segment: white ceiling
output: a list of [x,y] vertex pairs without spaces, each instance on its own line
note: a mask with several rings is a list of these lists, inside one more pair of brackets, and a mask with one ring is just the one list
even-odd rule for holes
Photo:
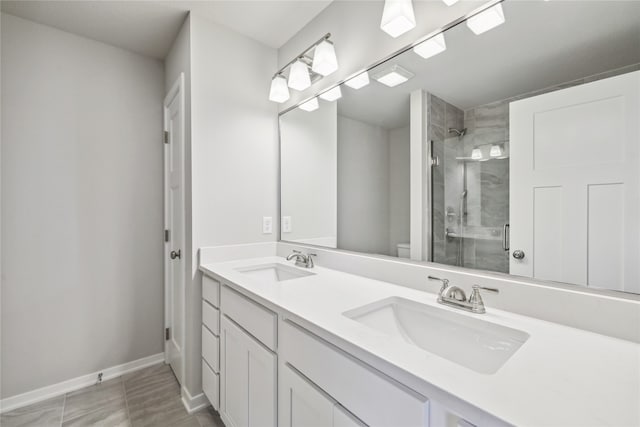
[[333,0],[211,0],[207,1],[151,0],[112,1],[108,0],[44,0],[29,1],[23,0],[1,1],[2,12],[20,17],[152,57],[163,59],[168,52],[188,12],[196,13],[211,21],[229,28],[273,48],[279,48],[326,7]]
[[410,81],[390,89],[372,79],[370,85],[357,91],[344,86],[343,96],[338,105],[339,114],[391,129],[409,124],[409,94],[416,89],[423,89],[464,110],[496,101],[505,99],[640,62],[640,1],[544,1],[508,0],[503,3],[506,23],[477,37],[463,23],[445,33],[447,51],[426,60],[409,51],[372,70],[371,75],[396,63],[416,74]]

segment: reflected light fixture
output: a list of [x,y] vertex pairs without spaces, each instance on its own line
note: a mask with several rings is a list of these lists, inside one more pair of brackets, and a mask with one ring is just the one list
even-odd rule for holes
[[311,82],[307,64],[302,61],[302,59],[298,59],[291,67],[288,82],[288,86],[293,89],[301,91],[306,89],[311,86]]
[[334,101],[341,98],[342,95],[340,86],[337,86],[319,95],[320,98],[327,101]]
[[442,32],[432,37],[419,44],[413,48],[414,52],[422,57],[422,58],[427,59],[440,53],[446,51],[446,45],[444,35]]
[[287,84],[287,80],[281,75],[276,75],[272,80],[270,89],[269,100],[275,102],[280,103],[284,102],[288,100],[290,96]]
[[380,26],[381,29],[391,36],[395,38],[414,28],[416,24],[414,12],[412,4],[412,0],[385,0],[384,8]]
[[334,72],[338,69],[338,64],[333,43],[327,40],[324,40],[316,46],[312,64],[312,71],[313,71],[323,76],[327,76]]
[[370,83],[369,76],[367,71],[365,71],[345,82],[345,86],[346,85],[354,89],[359,89],[363,87],[368,85]]
[[319,108],[319,105],[317,97],[315,97],[300,105],[299,108],[305,111],[310,112],[315,110]]
[[490,149],[490,157],[498,157],[502,155],[502,147],[501,149],[500,145],[492,145]]
[[480,148],[475,148],[472,150],[471,157],[474,160],[480,160],[484,157]]
[[505,22],[504,12],[500,3],[499,3],[487,9],[472,17],[468,18],[466,22],[468,27],[477,35],[481,34],[498,26]]
[[396,64],[387,69],[375,75],[374,78],[379,82],[389,87],[394,87],[407,81],[414,76],[414,74]]
[[443,0],[443,1],[447,6],[451,6],[459,1],[457,0]]

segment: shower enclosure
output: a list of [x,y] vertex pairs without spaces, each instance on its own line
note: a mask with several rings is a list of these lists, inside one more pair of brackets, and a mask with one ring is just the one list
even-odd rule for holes
[[[427,219],[430,232],[427,253],[428,260],[444,264],[508,273],[509,267],[508,246],[509,184],[508,106],[484,106],[465,112],[429,94],[430,121],[428,130],[429,144],[428,151],[431,155],[431,163],[427,169],[429,187],[426,202]],[[444,124],[448,123],[454,125],[449,127],[439,126],[438,119]],[[483,127],[484,122],[491,123],[491,127]]]

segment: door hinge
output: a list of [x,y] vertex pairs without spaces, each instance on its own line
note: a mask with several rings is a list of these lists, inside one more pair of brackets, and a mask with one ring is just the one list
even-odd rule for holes
[[166,327],[168,328],[165,328],[165,340],[167,340],[167,342],[170,338],[170,328]]
[[167,229],[165,229],[164,232],[164,238],[165,242],[169,242],[170,238],[170,231]]
[[164,143],[167,144],[169,143],[169,133],[168,131],[164,131]]

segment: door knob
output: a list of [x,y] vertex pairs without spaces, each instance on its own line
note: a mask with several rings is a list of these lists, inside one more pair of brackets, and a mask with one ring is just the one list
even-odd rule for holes
[[176,251],[171,251],[170,256],[171,259],[181,259],[181,250]]
[[520,250],[515,250],[512,254],[512,256],[516,259],[520,260],[524,258],[525,256],[525,255],[524,251]]

